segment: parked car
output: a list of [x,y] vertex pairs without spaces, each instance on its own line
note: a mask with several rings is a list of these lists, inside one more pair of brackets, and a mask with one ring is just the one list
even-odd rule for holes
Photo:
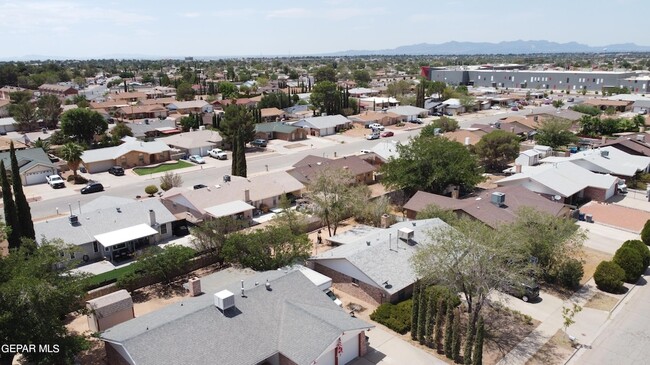
[[510,109],[513,111],[517,111],[520,109],[516,106],[514,106]]
[[386,131],[380,134],[381,137],[390,137],[394,136],[394,132],[390,131]]
[[380,138],[380,134],[378,133],[374,133],[366,135],[366,139],[369,140],[379,139]]
[[208,155],[214,158],[221,160],[226,160],[227,158],[227,154],[222,150],[218,148],[215,148],[208,151]]
[[627,186],[625,180],[619,179],[617,183],[617,187],[616,188],[618,193],[621,194],[626,194],[628,191]]
[[372,123],[371,125],[370,123],[370,128],[374,130],[377,130],[382,131],[386,128],[384,126],[378,123]]
[[571,97],[566,100],[569,102],[573,102],[576,100],[572,97]]
[[434,112],[431,114],[434,116],[442,116],[443,114],[442,112],[438,111]]
[[124,169],[120,166],[113,166],[107,171],[111,174],[117,176],[123,176],[125,172],[124,173]]
[[198,164],[205,164],[205,161],[201,156],[197,155],[192,155],[189,157],[189,161]]
[[410,121],[410,123],[417,124],[423,124],[423,121],[421,119],[417,118],[415,119]]
[[65,183],[63,179],[57,174],[58,175],[51,175],[46,177],[46,181],[51,187],[55,189],[59,188],[63,188],[65,187]]
[[453,114],[452,113],[447,111],[448,112],[444,112],[444,115],[447,116],[453,116]]
[[496,105],[492,106],[491,105],[490,109],[495,110],[500,110],[501,108],[500,106]]
[[91,193],[100,192],[104,190],[104,188],[102,184],[98,182],[94,181],[89,181],[87,185],[83,188],[81,190],[81,194],[87,194]]
[[508,294],[521,299],[522,301],[527,302],[535,299],[539,297],[539,285],[532,283],[521,283],[517,284],[511,284],[507,286],[505,292]]
[[260,147],[266,147],[267,145],[267,140],[263,139],[255,139],[254,141],[250,142],[251,146]]

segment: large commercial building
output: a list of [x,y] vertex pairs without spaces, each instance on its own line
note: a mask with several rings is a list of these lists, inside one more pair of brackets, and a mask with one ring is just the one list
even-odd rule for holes
[[625,87],[633,93],[642,93],[650,92],[650,76],[632,72],[615,71],[539,70],[522,69],[522,65],[510,65],[502,67],[492,66],[466,66],[459,68],[432,67],[426,66],[422,67],[422,76],[433,81],[440,81],[452,85],[471,85],[479,87],[511,88],[561,90],[579,91],[583,89],[590,91],[601,91],[606,88],[619,87]]

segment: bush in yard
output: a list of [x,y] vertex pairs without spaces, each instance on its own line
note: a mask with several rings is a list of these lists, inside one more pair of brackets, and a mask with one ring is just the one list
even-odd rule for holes
[[623,281],[625,278],[625,271],[613,261],[602,261],[597,267],[594,275],[594,279],[599,289],[611,293],[618,293],[622,290]]
[[646,269],[650,263],[650,249],[640,240],[628,240],[623,243],[621,247],[628,247],[633,249],[638,252],[641,256],[643,260],[643,265]]
[[152,196],[158,192],[158,187],[154,185],[149,185],[145,187],[145,193],[149,195],[150,196]]
[[404,334],[408,332],[411,327],[412,298],[394,305],[390,303],[385,303],[379,306],[370,316],[371,319],[386,326],[392,330],[400,334]]
[[646,245],[650,245],[650,220],[647,220],[641,232],[641,239]]
[[580,260],[576,259],[568,259],[561,263],[557,272],[557,279],[560,284],[565,287],[570,289],[574,289],[578,287],[582,278],[584,274],[583,264]]
[[616,252],[614,256],[613,261],[614,262],[625,271],[625,280],[628,282],[634,282],[642,275],[645,270],[643,263],[643,258],[641,254],[633,248],[629,247],[620,247]]

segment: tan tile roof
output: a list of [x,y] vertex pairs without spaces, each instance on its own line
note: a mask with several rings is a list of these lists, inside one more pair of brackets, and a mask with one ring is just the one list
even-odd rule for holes
[[459,129],[455,131],[443,133],[443,136],[452,141],[456,141],[460,143],[465,144],[465,139],[469,137],[470,138],[469,143],[470,145],[474,145],[487,133],[482,130],[471,130]]
[[610,106],[615,107],[624,106],[624,107],[632,104],[634,102],[630,101],[601,99],[589,99],[584,102],[584,104],[588,105],[599,106],[605,106],[609,107]]
[[125,93],[113,94],[109,94],[109,98],[114,100],[135,99],[146,99],[147,95],[143,92],[127,92]]
[[263,118],[270,117],[281,116],[285,114],[286,113],[282,110],[281,110],[274,107],[270,108],[264,108],[260,109],[261,115]]

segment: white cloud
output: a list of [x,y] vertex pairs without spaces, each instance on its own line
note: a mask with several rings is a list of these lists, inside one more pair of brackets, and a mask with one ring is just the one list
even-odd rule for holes
[[187,12],[189,13],[184,13],[183,16],[187,18],[196,18],[200,16],[201,14],[198,12]]
[[289,8],[287,9],[275,10],[271,11],[267,14],[267,18],[283,18],[290,19],[310,17],[313,14],[309,10],[302,8]]

